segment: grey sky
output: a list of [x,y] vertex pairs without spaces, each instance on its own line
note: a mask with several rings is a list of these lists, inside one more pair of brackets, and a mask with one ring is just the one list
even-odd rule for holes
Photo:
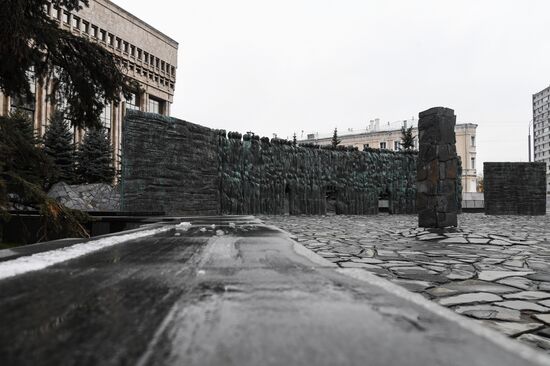
[[379,118],[385,122],[407,119],[432,106],[445,106],[455,109],[458,123],[478,123],[478,172],[482,171],[482,161],[527,161],[527,124],[532,118],[531,95],[550,84],[550,42],[546,41],[550,4],[548,0],[511,1],[507,0],[367,0],[360,1],[286,0],[271,1],[249,0],[142,1],[132,0],[114,0],[121,6],[178,41],[180,45],[176,92],[172,116],[212,127],[243,132],[251,131],[271,137],[273,132],[282,137],[291,137],[294,132],[330,132],[335,128],[364,127],[370,119]]

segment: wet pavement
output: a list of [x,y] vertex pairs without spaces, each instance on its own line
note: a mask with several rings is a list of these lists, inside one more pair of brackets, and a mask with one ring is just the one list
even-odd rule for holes
[[417,217],[412,215],[342,216],[281,216],[265,218],[269,222],[291,232],[300,243],[342,268],[359,268],[388,279],[458,313],[469,317],[484,325],[539,349],[550,350],[550,216],[487,216],[481,213],[466,213],[459,216],[459,229],[445,232],[417,229]]
[[277,228],[266,225],[251,217],[183,219],[192,223],[156,235],[128,241],[40,270],[0,280],[0,364],[5,365],[359,365],[537,365],[550,364],[546,356],[507,338],[367,272],[360,268],[341,268],[299,245]]

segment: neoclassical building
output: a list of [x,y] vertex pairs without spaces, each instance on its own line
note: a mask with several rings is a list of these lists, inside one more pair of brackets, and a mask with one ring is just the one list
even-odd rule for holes
[[[166,115],[170,115],[170,107],[173,99],[176,82],[177,59],[178,43],[174,40],[115,4],[108,0],[91,0],[89,5],[78,12],[72,13],[61,8],[57,8],[50,4],[44,9],[48,16],[57,21],[60,27],[101,45],[120,58],[128,75],[139,83],[141,89],[135,91],[129,100],[124,100],[119,103],[107,105],[101,117],[102,123],[109,132],[113,146],[113,155],[117,165],[120,152],[121,134],[121,125],[127,108]],[[47,95],[52,86],[38,80],[31,85],[35,95],[35,103],[28,103],[19,98],[10,98],[0,93],[0,114],[5,115],[18,108],[27,113],[34,122],[35,129],[38,135],[43,135],[50,116],[56,107]],[[74,130],[74,142],[80,142],[84,131]]]
[[[391,123],[381,124],[379,119],[371,120],[368,127],[358,130],[350,129],[343,131],[338,130],[338,137],[341,141],[341,145],[357,147],[360,151],[366,147],[387,149],[396,151],[401,149],[401,126],[413,127],[413,134],[415,137],[415,147],[418,147],[418,137],[417,120],[408,120]],[[461,158],[463,171],[462,182],[464,192],[477,192],[476,147],[476,124],[467,123],[465,124],[457,124],[455,128],[457,154]],[[318,134],[320,133],[311,133],[306,135],[306,139],[299,141],[301,143],[312,143],[320,145],[328,145],[332,143],[332,133]]]

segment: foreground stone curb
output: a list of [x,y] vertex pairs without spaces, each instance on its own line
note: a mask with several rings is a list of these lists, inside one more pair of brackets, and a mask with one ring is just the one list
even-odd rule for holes
[[156,235],[123,242],[38,271],[30,272],[0,281],[0,325],[0,360],[7,364],[151,365],[232,365],[252,366],[261,365],[286,366],[291,365],[426,366],[435,365],[458,366],[526,366],[549,364],[546,356],[508,341],[488,330],[454,318],[439,307],[383,280],[370,276],[362,269],[339,269],[292,239],[285,233],[252,217],[213,217],[209,218],[190,218]]

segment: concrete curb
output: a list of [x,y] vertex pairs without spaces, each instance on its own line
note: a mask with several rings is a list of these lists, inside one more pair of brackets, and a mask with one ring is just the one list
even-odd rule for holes
[[[155,228],[180,221],[195,221],[194,225],[199,225],[203,222],[206,222],[210,219],[219,217],[215,216],[160,216],[154,218],[159,220],[151,223],[144,223],[138,228],[87,238],[68,238],[10,248],[0,250],[0,263],[6,261],[44,252],[63,248],[82,243],[114,236],[124,235],[144,230]],[[241,215],[237,216],[226,216],[228,222],[237,219],[253,222],[259,220],[253,216],[247,215]]]
[[64,248],[69,247],[74,245],[105,238],[133,233],[166,225],[163,223],[160,223],[144,224],[138,228],[114,233],[87,238],[68,238],[45,242],[21,246],[8,249],[0,250],[0,263],[5,261],[12,260],[22,257]]
[[516,353],[525,359],[531,362],[546,366],[550,365],[550,357],[544,353],[534,349],[487,327],[485,327],[466,317],[458,314],[449,309],[435,303],[423,297],[385,279],[377,276],[365,270],[356,268],[341,269],[335,270],[340,273],[381,288],[397,296],[422,307],[429,311],[446,319],[469,331],[490,341],[508,352]]

